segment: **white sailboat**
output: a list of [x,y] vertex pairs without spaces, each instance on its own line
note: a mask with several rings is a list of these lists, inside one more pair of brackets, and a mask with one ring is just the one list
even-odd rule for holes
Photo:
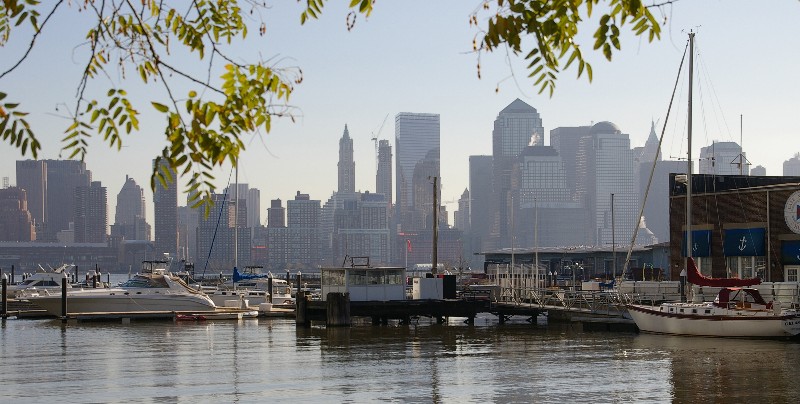
[[[665,302],[658,306],[631,304],[626,307],[641,332],[697,336],[760,338],[782,338],[800,335],[800,318],[795,310],[783,309],[779,302],[765,302],[756,289],[746,287],[760,283],[759,279],[726,279],[708,278],[699,273],[692,256],[692,248],[687,247],[687,277],[689,282],[696,285],[723,287],[713,302],[688,303],[682,302]],[[692,92],[694,35],[693,31],[689,36],[688,169],[686,179],[687,192],[686,205],[686,246],[691,246],[692,191]]]

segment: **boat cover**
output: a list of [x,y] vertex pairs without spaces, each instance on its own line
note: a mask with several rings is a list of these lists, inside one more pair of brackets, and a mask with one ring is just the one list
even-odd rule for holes
[[688,257],[687,260],[687,281],[698,286],[721,287],[743,287],[757,285],[761,283],[760,278],[747,278],[743,279],[737,278],[717,278],[707,277],[699,272],[692,257]]

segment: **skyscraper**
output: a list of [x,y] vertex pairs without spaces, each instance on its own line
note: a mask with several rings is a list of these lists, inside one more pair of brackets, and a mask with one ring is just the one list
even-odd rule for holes
[[[588,136],[582,137],[579,145],[577,175],[578,179],[577,194],[580,203],[584,203],[588,213],[588,222],[586,228],[590,230],[591,243],[600,246],[609,245],[613,242],[618,244],[629,241],[633,234],[634,227],[638,222],[637,218],[640,207],[638,189],[636,183],[633,151],[631,150],[629,136],[622,133],[618,127],[610,122],[601,122],[592,126]],[[612,208],[612,194],[614,194]]]
[[46,161],[42,160],[18,160],[16,163],[16,183],[17,187],[25,190],[27,197],[27,206],[30,213],[31,217],[40,228],[45,223],[46,219],[47,165]]
[[121,236],[128,240],[150,240],[150,226],[146,221],[146,205],[143,193],[143,189],[137,184],[133,178],[126,176],[126,181],[117,196],[117,202],[115,214],[115,223],[111,227],[111,234],[117,236]]
[[33,219],[28,210],[26,191],[18,187],[11,187],[9,188],[0,189],[0,241],[21,242],[27,242],[36,240],[36,233]]
[[796,153],[793,157],[783,162],[783,176],[800,176],[800,153]]
[[108,224],[107,215],[107,189],[103,187],[99,181],[94,181],[88,186],[81,186],[77,187],[74,193],[74,239],[76,243],[103,243],[107,242],[107,228]]
[[45,201],[46,210],[45,215],[45,230],[42,238],[46,241],[56,241],[56,234],[60,231],[70,229],[70,224],[75,222],[75,215],[76,209],[74,196],[76,188],[90,186],[92,177],[84,162],[73,160],[44,160],[47,168],[47,183]]
[[[396,164],[395,221],[397,225],[395,229],[399,231],[415,230],[425,225],[414,220],[422,216],[428,211],[432,212],[431,206],[433,193],[431,182],[433,177],[440,177],[440,118],[439,114],[419,113],[404,113],[396,114],[395,121],[395,138]],[[415,195],[415,191],[430,190],[430,198],[423,195]],[[428,206],[421,206],[417,203],[423,200]]]
[[390,145],[389,140],[384,139],[379,141],[378,152],[378,164],[376,176],[376,193],[385,195],[387,206],[390,210],[393,203],[392,192],[392,148]]
[[355,192],[355,163],[353,159],[353,140],[350,138],[347,126],[346,124],[344,130],[342,137],[339,142],[338,180],[338,193],[351,193]]
[[512,184],[512,173],[518,157],[523,150],[529,145],[536,146],[544,144],[544,130],[542,126],[542,121],[536,109],[517,98],[499,113],[495,121],[492,135],[493,145],[493,174],[494,198],[492,210],[496,218],[494,225],[498,230],[499,241],[501,245],[508,245],[510,216],[508,211],[512,205],[511,197],[514,191]]
[[493,156],[469,156],[469,189],[470,193],[469,212],[469,248],[466,252],[466,256],[471,258],[470,265],[475,268],[482,264],[481,257],[475,254],[498,247],[494,244],[489,244],[492,224],[495,216],[492,210],[493,194]]
[[320,222],[321,204],[319,200],[311,200],[308,194],[301,194],[299,190],[294,200],[287,201],[287,223],[288,231],[287,264],[302,267],[316,267],[319,263],[321,258],[320,247]]
[[[161,165],[158,169],[169,173],[172,179],[166,187],[156,180],[154,192],[154,245],[156,256],[160,258],[166,253],[173,257],[177,257],[178,247],[178,216],[177,211],[178,179],[174,170],[168,166],[166,162],[162,161]],[[153,164],[156,164],[155,159]]]
[[260,190],[256,188],[250,188],[247,194],[247,204],[248,208],[247,215],[247,227],[254,228],[262,225],[261,220],[260,212],[261,207],[260,196]]

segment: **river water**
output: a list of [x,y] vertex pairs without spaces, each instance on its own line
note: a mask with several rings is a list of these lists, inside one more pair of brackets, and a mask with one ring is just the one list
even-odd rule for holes
[[348,328],[297,328],[291,319],[259,319],[198,322],[62,323],[57,320],[6,320],[0,327],[0,402],[281,402],[420,402],[424,403],[509,402],[569,403],[576,402],[757,402],[794,403],[800,401],[800,344],[792,342],[675,337],[626,333],[584,332],[577,326],[516,321],[501,325],[489,314],[470,326],[454,318],[441,326],[422,318],[418,324],[380,326],[358,325]]

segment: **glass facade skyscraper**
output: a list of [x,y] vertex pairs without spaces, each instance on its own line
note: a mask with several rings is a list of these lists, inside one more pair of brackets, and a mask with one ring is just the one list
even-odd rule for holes
[[[425,209],[430,211],[433,198],[432,177],[440,177],[440,114],[420,113],[398,113],[395,118],[396,184],[396,218],[399,231],[422,229],[425,224],[417,219],[424,216]],[[421,201],[429,205],[420,207]]]

